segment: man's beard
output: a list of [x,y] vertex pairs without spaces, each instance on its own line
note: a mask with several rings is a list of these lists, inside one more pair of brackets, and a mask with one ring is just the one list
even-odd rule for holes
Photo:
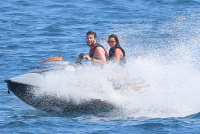
[[94,40],[91,44],[91,45],[88,44],[88,41],[87,44],[88,46],[93,46],[94,44]]

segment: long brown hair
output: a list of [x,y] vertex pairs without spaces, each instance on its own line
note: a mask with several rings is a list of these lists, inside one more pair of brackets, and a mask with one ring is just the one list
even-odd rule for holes
[[114,38],[117,43],[116,44],[117,47],[120,47],[120,44],[118,38],[115,34],[111,34],[108,38],[108,39],[112,37]]

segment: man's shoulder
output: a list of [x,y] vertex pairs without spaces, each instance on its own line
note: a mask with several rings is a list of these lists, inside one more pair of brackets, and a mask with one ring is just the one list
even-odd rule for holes
[[95,45],[95,49],[102,50],[100,49],[104,49],[104,48],[101,44],[97,43]]
[[94,54],[96,55],[97,53],[97,55],[105,53],[105,51],[103,47],[99,46],[98,45],[95,49]]
[[104,48],[101,46],[97,46],[95,50],[99,51],[103,50],[104,52]]

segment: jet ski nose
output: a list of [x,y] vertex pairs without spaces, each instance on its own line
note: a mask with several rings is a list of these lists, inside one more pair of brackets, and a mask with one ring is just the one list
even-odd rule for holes
[[4,82],[9,83],[12,81],[10,80],[4,80]]
[[[11,80],[4,80],[4,82],[5,82],[9,85],[10,82],[11,84]],[[10,94],[10,91],[8,87],[8,94]]]

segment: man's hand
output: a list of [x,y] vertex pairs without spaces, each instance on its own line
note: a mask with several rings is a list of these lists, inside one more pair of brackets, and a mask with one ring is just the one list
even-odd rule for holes
[[83,53],[79,53],[78,56],[80,59],[89,60],[91,60],[90,56]]
[[91,59],[89,55],[85,55],[84,54],[83,59],[87,60],[91,60]]

